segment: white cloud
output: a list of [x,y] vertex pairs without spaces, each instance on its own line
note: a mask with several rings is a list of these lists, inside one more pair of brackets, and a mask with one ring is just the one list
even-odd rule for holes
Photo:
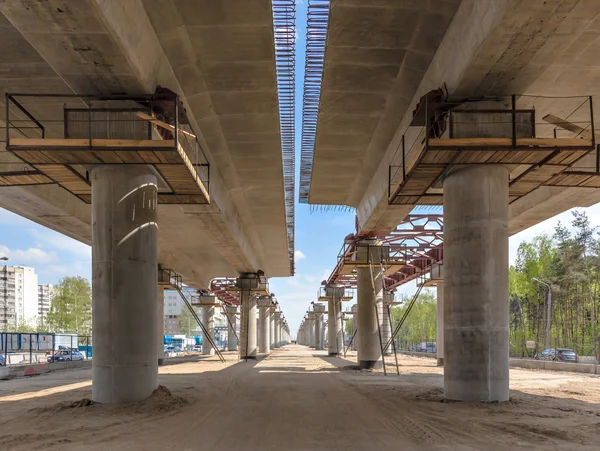
[[47,252],[38,248],[30,248],[23,250],[20,249],[12,250],[5,246],[0,244],[0,256],[5,256],[9,258],[10,264],[32,266],[49,264],[58,261],[58,255],[54,252]]
[[91,246],[51,230],[45,230],[31,229],[27,232],[35,239],[36,239],[40,247],[48,247],[57,251],[69,253],[78,257],[91,259]]
[[306,258],[305,254],[301,251],[299,250],[295,250],[294,255],[294,262],[296,263],[302,260],[306,259]]

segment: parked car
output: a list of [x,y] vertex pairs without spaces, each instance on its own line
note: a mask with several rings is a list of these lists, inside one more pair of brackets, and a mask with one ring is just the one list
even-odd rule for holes
[[421,352],[436,353],[437,351],[437,347],[435,342],[422,342],[415,346],[417,347],[416,348],[417,352]]
[[535,359],[544,360],[558,361],[573,362],[577,362],[578,358],[577,354],[573,350],[566,348],[547,348],[537,355]]
[[2,354],[0,354],[0,366],[5,366],[6,362],[5,364],[5,356]]
[[84,360],[83,354],[78,350],[72,349],[74,350],[60,350],[56,352],[53,356],[49,355],[47,358],[48,363],[56,362],[61,361],[71,361],[71,360],[75,361]]

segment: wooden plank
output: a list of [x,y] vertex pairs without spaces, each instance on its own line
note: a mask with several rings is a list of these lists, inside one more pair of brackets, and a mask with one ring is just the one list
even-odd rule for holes
[[147,163],[151,164],[156,163],[160,163],[160,159],[155,155],[153,151],[137,151],[137,154]]
[[196,171],[194,167],[181,145],[179,144],[177,149],[180,157],[183,161],[186,166],[202,192],[207,200],[207,201],[211,200],[209,194],[202,181]]
[[23,174],[9,174],[11,173],[3,174],[0,173],[0,186],[12,186],[33,185],[37,185],[50,184],[54,183],[51,179],[44,175],[45,174],[37,173],[28,174],[24,171]]
[[[576,124],[568,121],[564,119],[558,117],[551,114],[548,114],[541,119],[556,126],[576,134],[577,135],[582,136],[592,141],[593,136],[592,132],[583,128]],[[598,133],[595,134],[598,135]]]
[[470,147],[479,146],[483,147],[494,146],[511,146],[513,141],[509,138],[458,138],[454,139],[446,138],[431,138],[429,141],[429,147]]
[[10,147],[41,148],[49,147],[88,148],[110,148],[129,147],[154,148],[174,148],[175,144],[174,140],[135,140],[113,139],[95,139],[91,140],[85,139],[61,139],[47,138],[49,139],[10,138]]
[[[158,126],[173,132],[175,131],[175,127],[165,122],[148,115],[142,112],[136,112],[136,116],[140,118],[150,122]],[[189,137],[195,139],[197,139],[195,135],[179,128],[177,132],[185,137]]]
[[[442,147],[456,148],[469,147],[493,147],[497,146],[508,147],[512,147],[512,139],[508,138],[457,138],[453,139],[447,138],[431,138],[429,141],[429,148]],[[591,147],[592,143],[590,139],[554,138],[517,138],[517,146],[550,147],[558,148],[571,147]]]
[[590,139],[583,139],[561,138],[518,138],[517,141],[517,146],[551,147],[555,148],[576,147],[592,147],[592,143]]

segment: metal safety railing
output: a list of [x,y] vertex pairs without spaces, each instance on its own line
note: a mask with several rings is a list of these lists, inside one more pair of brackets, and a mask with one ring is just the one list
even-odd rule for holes
[[[191,168],[208,193],[210,189],[210,164],[202,146],[191,128],[178,95],[171,92],[161,92],[153,95],[115,96],[21,93],[6,93],[4,137],[7,150],[17,150],[24,145],[42,148],[61,148],[61,140],[81,140],[83,150],[89,150],[85,164],[153,163],[160,164],[171,164],[149,153],[146,160],[137,155],[119,153],[119,159],[108,159],[106,146],[97,147],[93,144],[99,140],[120,140],[118,151],[127,150],[127,142],[173,140],[173,150],[183,149],[187,159],[186,165]],[[70,164],[71,169],[89,182],[89,174],[77,164]],[[71,143],[63,142],[71,152],[81,152],[79,148],[73,147]],[[55,140],[50,147],[43,147],[44,140]],[[60,163],[60,161],[45,160],[40,163]],[[144,148],[134,146],[143,152]]]
[[294,275],[294,210],[295,188],[295,70],[296,63],[295,58],[296,25],[295,20],[296,9],[294,0],[272,0],[274,32],[276,68],[278,92],[283,171],[288,249],[291,275]]
[[325,54],[329,16],[330,0],[309,0],[306,31],[305,67],[303,101],[302,122],[301,155],[299,198],[299,203],[308,203],[316,137]]

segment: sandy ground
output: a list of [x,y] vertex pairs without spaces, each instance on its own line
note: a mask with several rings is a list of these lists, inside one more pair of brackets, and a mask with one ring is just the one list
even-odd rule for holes
[[517,369],[511,370],[511,401],[503,404],[442,403],[442,373],[432,359],[402,356],[400,377],[390,365],[387,377],[381,372],[361,372],[347,368],[353,361],[329,357],[301,346],[288,346],[257,363],[236,362],[230,353],[228,365],[211,358],[161,367],[160,384],[170,389],[159,391],[146,402],[126,406],[90,405],[82,400],[91,396],[91,369],[67,370],[29,378],[0,381],[0,450],[169,450],[443,450],[538,449],[549,450],[600,449],[600,376]]

